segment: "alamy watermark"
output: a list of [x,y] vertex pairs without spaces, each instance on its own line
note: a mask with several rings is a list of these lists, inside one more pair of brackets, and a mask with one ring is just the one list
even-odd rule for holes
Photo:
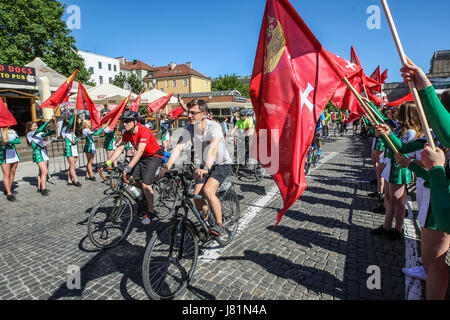
[[377,29],[377,30],[381,29],[381,10],[379,6],[377,5],[371,5],[367,8],[366,13],[370,15],[367,19],[366,22],[367,28],[371,30]]
[[67,7],[66,13],[70,15],[67,19],[66,22],[68,29],[81,29],[81,10],[79,6],[75,5],[71,5]]
[[367,280],[366,284],[368,289],[371,290],[377,289],[381,289],[381,271],[379,266],[375,265],[370,265],[367,269],[366,273],[370,275]]
[[69,265],[67,269],[67,272],[69,275],[66,281],[67,287],[70,291],[75,289],[77,290],[81,289],[81,274],[80,267],[76,265]]

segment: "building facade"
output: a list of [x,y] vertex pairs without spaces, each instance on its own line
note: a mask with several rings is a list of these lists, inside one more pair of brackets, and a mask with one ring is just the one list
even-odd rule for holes
[[84,59],[86,68],[90,71],[91,75],[90,81],[94,82],[98,85],[105,83],[111,83],[115,76],[120,73],[120,61],[114,58],[105,56],[90,52],[86,51],[78,51],[78,54]]
[[192,68],[192,63],[188,62],[185,64],[177,64],[172,62],[167,66],[156,67],[143,79],[146,90],[157,89],[169,94],[173,93],[176,94],[192,93],[197,92],[211,92],[211,79]]
[[151,66],[144,62],[140,60],[136,60],[130,61],[126,59],[123,57],[117,57],[119,58],[115,58],[120,62],[120,72],[121,72],[126,75],[134,74],[141,80],[150,75],[156,70],[154,66]]

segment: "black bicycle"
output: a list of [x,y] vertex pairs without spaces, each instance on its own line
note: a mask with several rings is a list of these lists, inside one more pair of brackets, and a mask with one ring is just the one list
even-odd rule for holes
[[[141,179],[133,178],[127,179],[126,176],[122,176],[119,183],[112,188],[114,192],[101,200],[93,208],[88,219],[88,236],[91,242],[96,246],[103,249],[113,247],[119,244],[127,236],[131,226],[134,214],[136,214],[141,218],[147,214],[148,208],[146,199],[141,190],[133,184]],[[123,175],[123,168],[117,167],[111,170],[113,175]],[[103,175],[103,169],[99,169],[99,173],[102,178]],[[132,204],[137,203],[137,208]],[[114,191],[115,188],[119,191]]]
[[[182,190],[181,204],[176,207],[176,213],[170,222],[158,233],[154,233],[146,248],[143,263],[142,273],[145,292],[152,299],[172,299],[181,294],[186,288],[195,271],[199,253],[199,242],[204,244],[214,240],[221,246],[226,246],[231,242],[237,231],[240,214],[240,207],[237,195],[231,183],[226,180],[216,192],[221,204],[223,224],[226,230],[226,235],[219,237],[209,234],[210,227],[215,224],[214,216],[209,209],[206,217],[201,215],[197,210],[194,204],[193,199],[203,199],[203,197],[190,193],[193,183],[193,167],[185,166],[181,172],[174,171],[167,173],[178,180]],[[193,213],[198,223],[196,224],[188,218],[189,211]]]
[[258,161],[255,163],[250,163],[250,158],[249,153],[248,146],[246,147],[245,156],[245,162],[241,164],[238,147],[236,142],[234,142],[233,160],[232,169],[232,174],[235,176],[239,176],[239,175],[243,168],[246,168],[252,172],[256,179],[256,181],[260,181],[266,173],[264,168],[262,164]]

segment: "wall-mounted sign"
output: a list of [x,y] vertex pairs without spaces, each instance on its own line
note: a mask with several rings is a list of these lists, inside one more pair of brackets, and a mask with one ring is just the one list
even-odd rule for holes
[[0,83],[22,84],[29,85],[35,85],[36,81],[35,77],[36,77],[35,69],[30,67],[22,67],[4,64],[0,64]]
[[234,103],[235,102],[244,102],[245,104],[246,100],[246,97],[238,96],[233,96]]

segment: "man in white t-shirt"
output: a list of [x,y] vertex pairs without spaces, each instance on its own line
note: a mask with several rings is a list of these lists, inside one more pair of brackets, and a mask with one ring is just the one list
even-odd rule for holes
[[[160,171],[158,178],[162,178],[172,167],[177,159],[185,148],[190,145],[194,145],[194,164],[201,164],[194,174],[195,184],[194,194],[202,194],[207,201],[216,221],[216,225],[210,229],[210,233],[217,236],[221,236],[226,234],[222,221],[221,203],[215,194],[217,190],[231,172],[231,167],[232,160],[226,148],[222,130],[220,124],[207,119],[208,108],[206,101],[200,99],[196,99],[187,104],[189,121],[190,123],[184,128],[179,140],[168,161]],[[207,214],[207,207],[203,200],[194,200],[198,211]],[[208,179],[205,178],[209,175]]]

